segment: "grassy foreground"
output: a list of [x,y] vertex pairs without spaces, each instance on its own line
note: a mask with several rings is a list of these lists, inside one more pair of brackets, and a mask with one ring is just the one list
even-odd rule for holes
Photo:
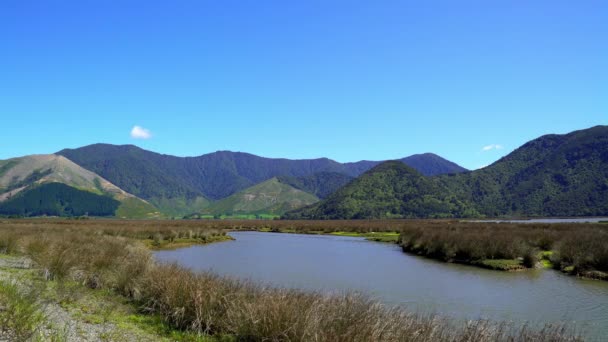
[[[27,256],[34,264],[33,277],[54,287],[69,286],[102,294],[102,301],[119,298],[133,308],[135,317],[151,317],[149,324],[165,326],[175,332],[173,339],[192,340],[263,341],[571,341],[582,340],[564,325],[549,325],[539,328],[484,321],[457,322],[438,317],[413,314],[399,308],[390,308],[357,294],[331,295],[268,287],[221,277],[208,273],[194,273],[179,266],[158,264],[152,260],[150,252],[143,242],[159,235],[164,241],[172,236],[207,235],[223,235],[224,223],[204,226],[196,222],[158,221],[111,221],[8,220],[0,222],[0,250],[5,254]],[[29,300],[20,322],[20,336],[29,336],[26,331],[33,329],[25,323],[37,320],[36,296],[29,296],[23,287],[0,287],[0,335],[5,336],[16,336],[15,327],[5,322],[15,322],[4,318],[16,312],[5,308],[24,299]],[[233,228],[239,228],[239,223],[233,223]]]

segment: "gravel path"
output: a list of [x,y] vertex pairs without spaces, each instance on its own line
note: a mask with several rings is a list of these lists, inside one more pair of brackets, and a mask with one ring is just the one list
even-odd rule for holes
[[[40,308],[45,317],[45,323],[39,329],[39,333],[43,336],[42,340],[79,341],[163,341],[164,339],[158,336],[151,334],[140,329],[129,329],[119,328],[117,325],[110,321],[102,323],[91,323],[85,321],[85,315],[82,315],[78,312],[71,312],[62,307],[58,302],[40,299]],[[21,286],[27,286],[28,281],[27,274],[33,268],[33,263],[28,258],[20,257],[14,257],[0,256],[0,280],[12,282]],[[7,341],[1,337],[0,335],[0,341]]]

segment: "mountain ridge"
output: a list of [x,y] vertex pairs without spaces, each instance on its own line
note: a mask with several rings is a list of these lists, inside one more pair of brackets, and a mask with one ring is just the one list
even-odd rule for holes
[[[202,203],[203,199],[220,200],[254,185],[275,177],[305,177],[321,172],[340,173],[350,177],[356,177],[363,171],[379,163],[364,161],[343,164],[327,158],[293,160],[284,158],[266,158],[243,152],[219,151],[194,157],[179,157],[148,151],[133,145],[94,144],[75,149],[65,149],[57,152],[85,168],[103,176],[127,191],[150,202],[167,211],[176,208],[168,208],[164,205],[169,202],[192,202],[198,200]],[[335,189],[333,183],[317,184],[317,193],[326,194]],[[194,211],[188,204],[174,212],[184,215]],[[448,169],[454,164],[442,158]],[[455,168],[456,173],[463,168]]]

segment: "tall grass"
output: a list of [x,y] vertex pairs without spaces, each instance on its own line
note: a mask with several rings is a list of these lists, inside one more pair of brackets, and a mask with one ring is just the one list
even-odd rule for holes
[[478,263],[487,260],[513,259],[519,260],[524,267],[534,267],[538,260],[539,251],[553,251],[551,259],[555,267],[579,275],[589,276],[593,274],[600,275],[608,270],[608,228],[598,224],[523,224],[467,223],[452,222],[441,225],[426,225],[402,227],[399,240],[404,251],[450,262]]
[[[540,328],[485,321],[458,323],[444,318],[414,314],[399,308],[390,308],[363,296],[354,294],[326,294],[268,287],[218,276],[210,273],[195,273],[179,266],[154,263],[148,250],[137,240],[160,234],[165,237],[196,232],[204,233],[228,228],[253,229],[244,223],[211,222],[201,226],[199,222],[93,221],[18,220],[0,222],[0,241],[10,236],[15,245],[14,251],[30,255],[47,278],[76,280],[86,287],[110,289],[128,298],[143,311],[160,316],[167,323],[175,328],[215,336],[227,335],[238,341],[520,341],[572,341],[580,340],[568,327],[548,325]],[[312,223],[298,229],[330,229],[325,223]],[[366,223],[358,227],[363,231],[379,231],[378,226]],[[389,222],[385,230],[406,229]],[[279,229],[295,223],[280,222]],[[334,230],[346,230],[343,225]]]

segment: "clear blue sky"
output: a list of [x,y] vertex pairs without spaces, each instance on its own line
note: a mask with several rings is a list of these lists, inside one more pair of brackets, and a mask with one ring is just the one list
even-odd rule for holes
[[[416,153],[434,152],[471,169],[489,164],[530,139],[549,133],[563,133],[608,122],[608,1],[513,0],[445,1],[228,1],[51,1],[5,0],[0,3],[0,159],[35,153],[49,153],[94,143],[132,144],[161,153],[189,156],[220,150],[243,151],[270,157],[309,158],[325,156],[341,161],[394,159]],[[151,132],[149,139],[134,139],[130,134],[135,124]],[[499,144],[502,148],[483,151],[483,147]]]

